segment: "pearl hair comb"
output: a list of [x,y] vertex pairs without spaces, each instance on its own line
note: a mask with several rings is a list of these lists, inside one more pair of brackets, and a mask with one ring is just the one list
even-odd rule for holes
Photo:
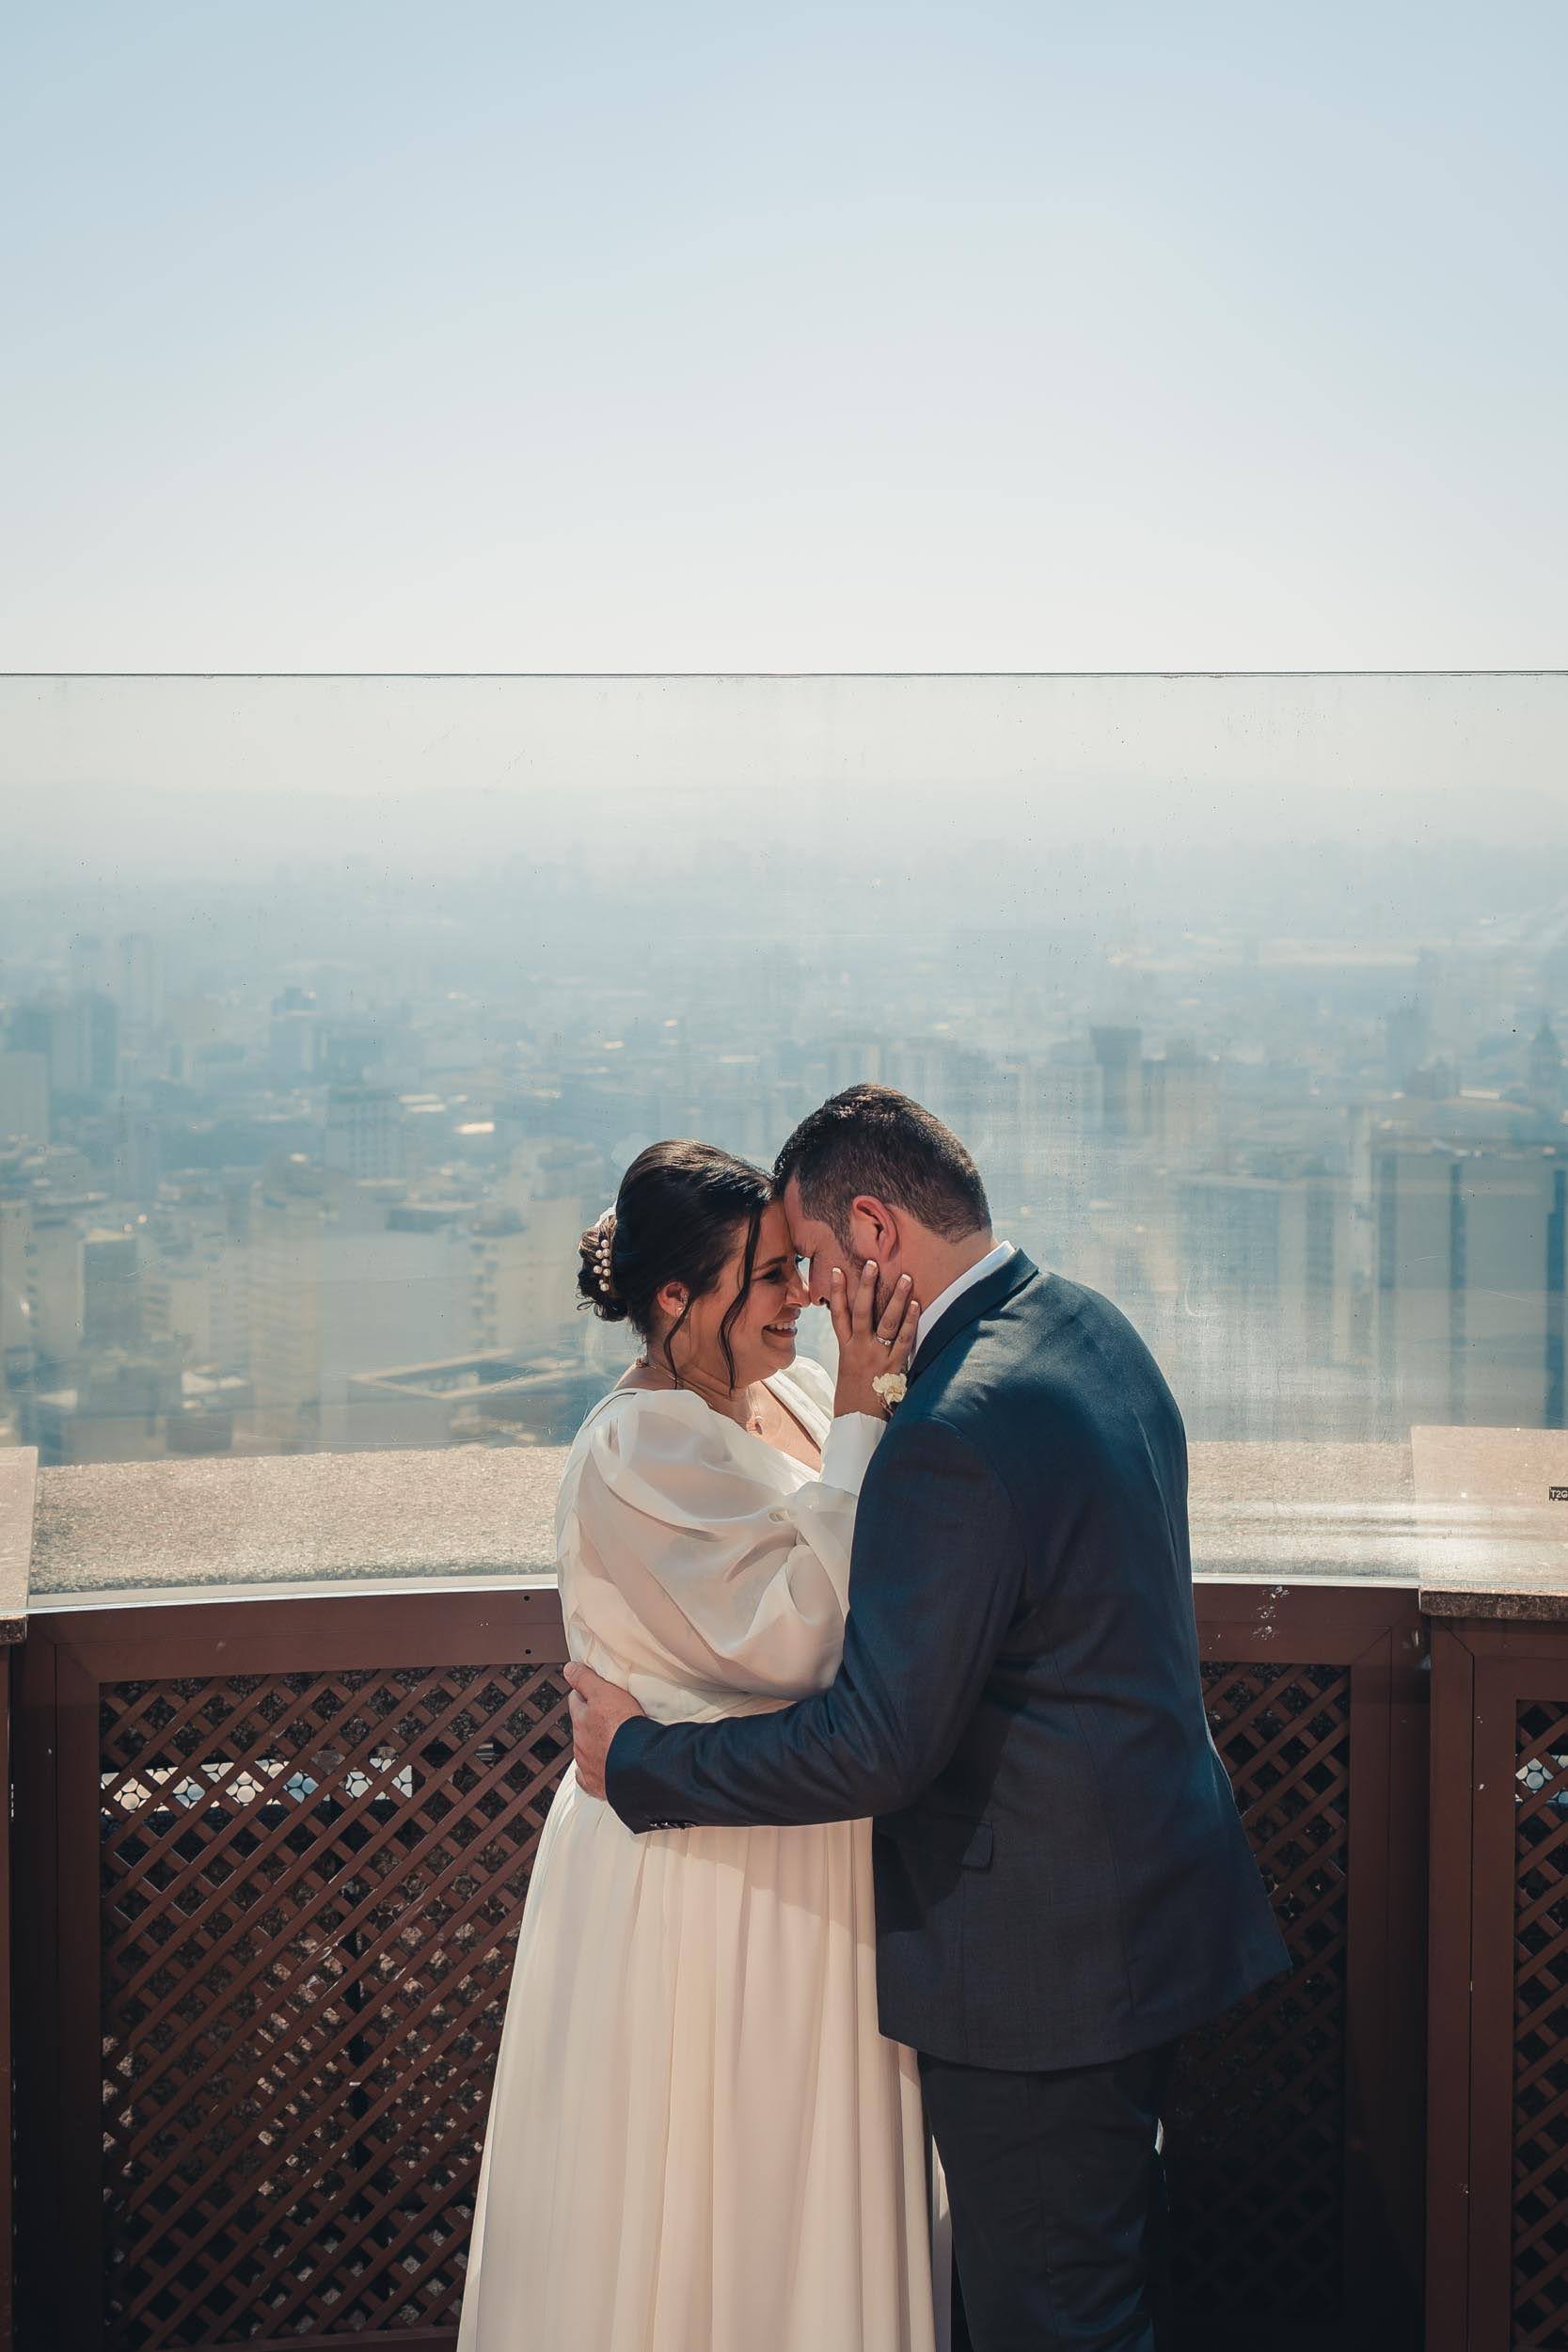
[[602,1292],[608,1295],[613,1293],[614,1286],[611,1272],[611,1259],[617,1220],[614,1209],[610,1208],[603,1214],[594,1229],[596,1237],[594,1251],[594,1263],[596,1279]]

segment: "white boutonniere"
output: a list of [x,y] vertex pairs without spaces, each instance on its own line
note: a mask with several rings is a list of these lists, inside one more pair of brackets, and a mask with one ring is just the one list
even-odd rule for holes
[[908,1387],[906,1375],[902,1373],[889,1373],[874,1377],[871,1383],[872,1390],[883,1402],[890,1413],[906,1397]]

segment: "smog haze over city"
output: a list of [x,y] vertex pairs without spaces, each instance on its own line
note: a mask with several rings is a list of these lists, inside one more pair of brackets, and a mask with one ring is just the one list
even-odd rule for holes
[[1397,678],[276,679],[7,680],[0,926],[0,1314],[8,1433],[54,1460],[409,1443],[561,1441],[626,1358],[624,1340],[576,1311],[576,1243],[637,1149],[662,1134],[700,1135],[767,1162],[802,1112],[858,1077],[900,1085],[954,1122],[982,1161],[999,1229],[1044,1263],[1109,1290],[1151,1335],[1198,1437],[1403,1441],[1413,1422],[1561,1426],[1568,928],[1568,681],[1554,675]]

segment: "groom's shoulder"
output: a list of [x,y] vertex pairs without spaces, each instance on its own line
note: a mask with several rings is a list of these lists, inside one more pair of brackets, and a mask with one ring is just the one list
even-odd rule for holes
[[1032,1309],[1040,1323],[1050,1329],[1085,1341],[1107,1339],[1145,1345],[1142,1337],[1128,1316],[1108,1296],[1089,1286],[1053,1272],[1020,1295],[1026,1313]]
[[1027,1282],[982,1314],[917,1377],[911,1394],[909,1418],[943,1423],[966,1431],[990,1421],[1001,1406],[1040,1393],[1067,1376],[1067,1360],[1058,1338],[1079,1311],[1077,1287],[1052,1274],[1032,1273]]
[[921,1408],[910,1418],[929,1419],[962,1428],[987,1423],[1014,1406],[1036,1411],[1050,1405],[1069,1419],[1086,1404],[1089,1391],[1105,1379],[1116,1380],[1153,1363],[1145,1342],[1133,1325],[1109,1298],[1090,1287],[1053,1272],[1037,1274],[984,1316],[915,1383],[910,1403]]
[[944,1387],[958,1388],[1034,1377],[1049,1379],[1063,1352],[1069,1351],[1077,1336],[1124,1320],[1102,1295],[1054,1272],[1031,1269],[1027,1279],[988,1310],[933,1368]]

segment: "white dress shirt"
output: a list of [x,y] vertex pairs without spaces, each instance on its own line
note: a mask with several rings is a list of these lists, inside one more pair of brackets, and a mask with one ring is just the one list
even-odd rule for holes
[[1006,1241],[996,1245],[990,1251],[961,1274],[942,1291],[937,1299],[925,1307],[918,1320],[915,1347],[916,1353],[935,1325],[950,1306],[966,1292],[1008,1262],[1015,1253],[1014,1245]]

